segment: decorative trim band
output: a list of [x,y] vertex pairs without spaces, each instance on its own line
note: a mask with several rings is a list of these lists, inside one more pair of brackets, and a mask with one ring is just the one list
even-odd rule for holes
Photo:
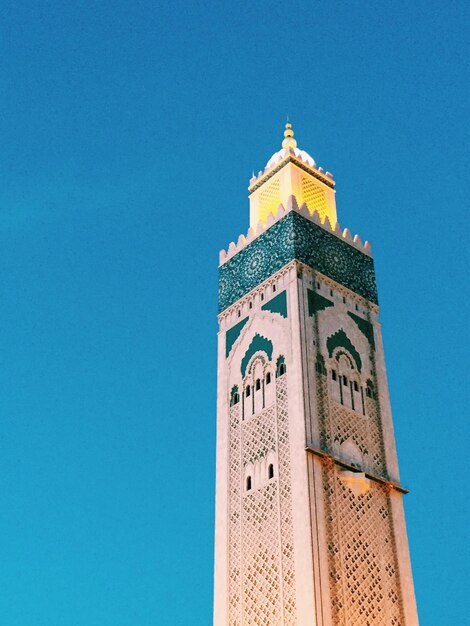
[[279,171],[288,163],[292,163],[301,169],[332,189],[335,187],[335,183],[319,173],[300,162],[294,157],[290,155],[283,160],[266,175],[248,188],[250,195]]
[[[350,464],[324,451],[314,448],[310,446],[306,446],[305,450],[327,462],[333,463],[350,471],[355,472],[362,471],[358,467]],[[369,479],[395,490],[403,494],[408,494],[410,491],[394,481],[386,479],[368,472],[364,472],[365,476]]]

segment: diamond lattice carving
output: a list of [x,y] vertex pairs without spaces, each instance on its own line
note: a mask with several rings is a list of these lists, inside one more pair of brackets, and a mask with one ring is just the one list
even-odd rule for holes
[[[287,374],[276,379],[276,403],[248,420],[242,421],[239,404],[230,409],[229,528],[229,626],[296,626],[295,582],[294,569],[289,437],[287,402]],[[276,476],[261,488],[249,492],[243,491],[243,474],[245,465],[256,461],[266,455],[269,450],[277,454],[278,468]]]
[[283,581],[284,626],[295,626],[297,622],[296,617],[295,586],[295,572],[294,568],[292,506],[289,436],[287,394],[287,375],[285,374],[277,379],[277,394],[278,442],[279,466],[279,496],[281,518],[280,527],[282,542],[282,552],[281,557]]
[[373,483],[369,492],[357,496],[342,482],[337,468],[330,464],[323,467],[325,503],[327,518],[329,561],[330,565],[330,589],[333,623],[337,626],[404,626],[399,588],[398,571],[390,509],[389,495],[385,486]]
[[303,200],[312,212],[316,210],[319,214],[323,221],[327,213],[327,208],[325,192],[322,188],[321,185],[316,182],[310,177],[303,175],[301,182]]
[[260,191],[259,202],[259,206],[260,216],[263,221],[267,218],[268,214],[273,210],[275,211],[281,202],[280,189],[280,183],[279,179],[275,178],[269,183],[264,185]]
[[277,504],[278,496],[276,483],[272,483],[263,488],[250,493],[243,498],[243,539],[242,562],[244,577],[243,599],[244,603],[244,619],[243,624],[249,624],[267,626],[271,624],[282,624],[282,607],[279,553],[279,537]]
[[328,392],[328,385],[326,375],[317,371],[316,380],[317,378],[316,393],[317,407],[320,435],[320,444],[322,449],[326,451],[331,451],[332,447],[331,442],[331,438],[328,426],[328,411],[329,407]]
[[241,431],[241,402],[231,407],[230,412],[229,481],[229,584],[230,591],[229,598],[229,626],[241,626],[242,622],[241,587],[241,539],[240,532],[237,532],[240,526],[241,496],[241,470],[242,472],[240,439]]
[[250,418],[243,423],[242,433],[243,451],[242,456],[244,465],[249,462],[253,462],[266,455],[268,451],[276,449],[276,421],[275,416],[276,412],[274,407],[270,407],[257,415]]

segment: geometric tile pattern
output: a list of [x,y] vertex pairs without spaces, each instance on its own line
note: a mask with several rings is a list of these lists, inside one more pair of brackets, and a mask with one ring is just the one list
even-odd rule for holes
[[373,259],[356,248],[294,211],[290,211],[287,215],[274,224],[231,258],[219,267],[219,313],[224,310],[290,262],[295,259],[316,270],[373,303],[377,303],[377,295]]
[[[230,408],[229,512],[229,626],[296,626],[295,588],[293,551],[292,508],[290,480],[290,461],[287,407],[286,373],[272,381],[276,386],[276,403],[244,421],[241,417],[240,403]],[[274,452],[277,458],[277,471],[274,478],[261,488],[244,492],[244,472],[245,463],[254,463],[266,455],[268,451]]]
[[338,626],[403,626],[404,622],[399,586],[397,561],[388,488],[373,481],[367,493],[356,495],[342,482],[337,466],[326,462],[323,466],[323,478],[327,523],[327,536],[330,567],[330,590],[333,625]]

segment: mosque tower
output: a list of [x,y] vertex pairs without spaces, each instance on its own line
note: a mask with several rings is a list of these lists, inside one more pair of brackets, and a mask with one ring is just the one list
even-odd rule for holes
[[287,123],[282,147],[250,182],[250,229],[220,254],[219,303],[215,569],[214,626],[418,626],[402,498],[406,491],[400,484],[383,349],[374,268],[370,247],[337,223],[334,178],[298,147],[291,125]]

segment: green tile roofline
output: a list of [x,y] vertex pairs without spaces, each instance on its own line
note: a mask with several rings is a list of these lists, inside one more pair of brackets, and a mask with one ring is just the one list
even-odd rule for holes
[[378,304],[373,258],[358,249],[296,211],[291,211],[219,267],[219,314],[293,260],[297,260],[325,275],[371,302]]

